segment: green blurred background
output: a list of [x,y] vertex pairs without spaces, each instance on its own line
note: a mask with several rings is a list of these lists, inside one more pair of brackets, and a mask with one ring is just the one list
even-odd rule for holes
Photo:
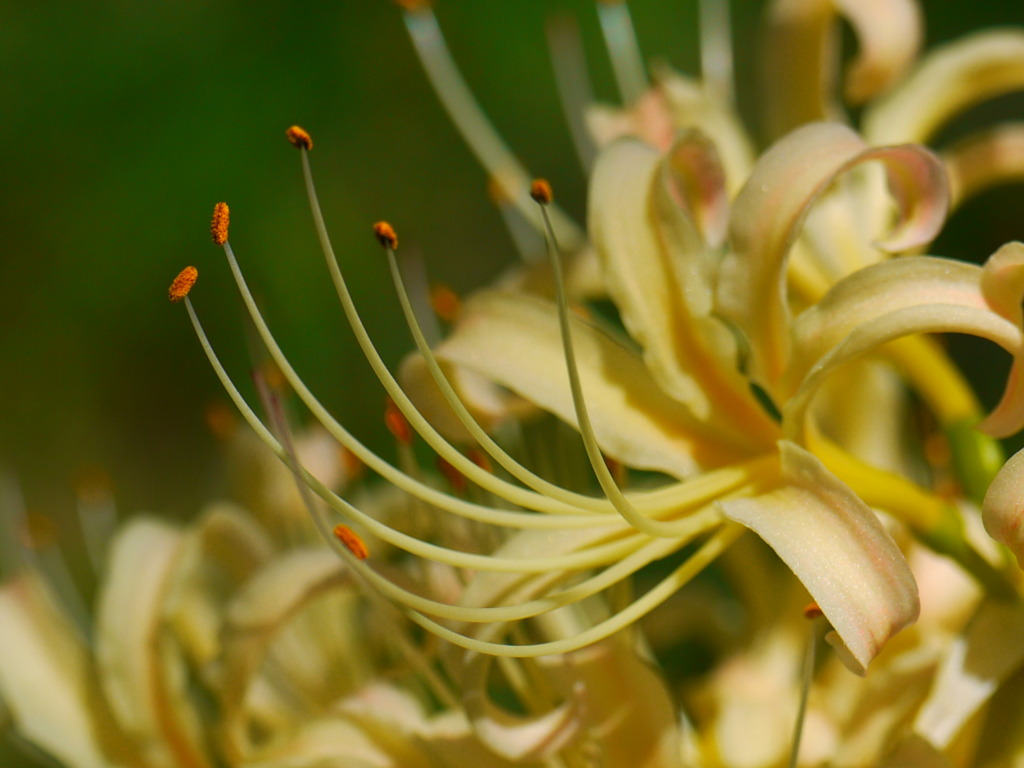
[[[434,98],[405,35],[399,11],[387,0],[348,0],[333,3],[155,2],[100,0],[88,3],[4,3],[0,24],[0,167],[3,173],[0,340],[0,471],[16,479],[29,509],[70,521],[76,478],[99,469],[109,476],[123,512],[146,510],[185,519],[226,489],[217,442],[203,422],[207,405],[225,399],[189,326],[184,308],[167,303],[166,286],[186,263],[201,270],[193,299],[223,359],[244,379],[248,354],[241,309],[220,250],[209,243],[208,220],[214,202],[225,199],[232,207],[232,242],[284,348],[307,382],[354,432],[386,446],[381,434],[382,395],[359,357],[324,272],[302,186],[298,154],[284,141],[284,128],[296,122],[314,134],[312,158],[329,228],[374,337],[393,364],[409,346],[369,224],[386,217],[398,228],[403,247],[421,251],[433,277],[465,292],[514,260],[514,250],[486,192],[486,178]],[[544,20],[557,10],[579,19],[598,96],[613,101],[615,95],[593,8],[587,0],[517,0],[510,2],[440,2],[438,14],[454,53],[487,112],[530,169],[551,179],[562,203],[582,220],[585,187],[561,114],[544,37]],[[956,216],[936,252],[979,260],[1007,239],[1024,238],[1024,189],[1007,188],[985,196]],[[635,0],[631,6],[644,53],[692,73],[697,69],[695,0]],[[954,38],[974,28],[1000,23],[1024,24],[1021,0],[963,2],[926,2],[929,45]],[[761,2],[736,2],[737,50],[750,51]],[[1000,113],[1024,116],[1024,102],[1010,99],[995,106]],[[741,75],[749,82],[751,62],[741,60]],[[0,766],[13,761],[0,745]]]

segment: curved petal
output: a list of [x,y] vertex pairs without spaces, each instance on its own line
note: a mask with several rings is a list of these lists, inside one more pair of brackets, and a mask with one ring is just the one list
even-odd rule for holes
[[957,114],[976,104],[1003,94],[1024,89],[1024,32],[1013,30],[994,30],[980,32],[935,49],[905,81],[867,111],[862,124],[865,138],[873,144],[883,144],[909,142],[927,143],[942,125]]
[[1024,293],[1024,245],[1013,243],[1003,247],[981,268],[965,263],[927,257],[909,257],[866,267],[837,284],[823,300],[800,315],[794,323],[794,355],[785,377],[784,390],[793,394],[783,411],[788,435],[801,435],[807,406],[824,377],[840,365],[893,339],[916,333],[953,332],[975,335],[1000,345],[1014,356],[1014,364],[1000,404],[978,428],[995,436],[1006,436],[1024,427],[1024,379],[1021,375],[1024,357],[1024,339],[1019,306]]
[[917,587],[908,564],[874,513],[814,456],[793,443],[781,440],[779,445],[785,485],[762,496],[719,502],[725,516],[750,528],[769,544],[803,583],[836,631],[829,639],[849,669],[862,675],[871,660],[891,636],[917,619],[919,608]]
[[288,619],[308,601],[342,583],[347,577],[346,564],[331,551],[320,546],[295,550],[271,561],[250,579],[229,605],[223,629],[224,664],[222,684],[220,688],[225,738],[233,758],[240,759],[249,753],[251,738],[243,718],[243,703],[253,679],[272,641]]
[[748,175],[754,160],[755,152],[739,117],[720,100],[710,97],[704,83],[680,74],[665,65],[655,65],[652,70],[657,89],[663,96],[676,131],[695,129],[705,136],[712,138],[724,172],[725,186],[730,195],[734,195]]
[[461,681],[462,699],[466,713],[479,739],[490,749],[500,756],[513,762],[545,760],[555,755],[580,734],[585,725],[583,718],[586,708],[585,689],[581,686],[575,686],[565,701],[547,712],[524,716],[516,715],[494,704],[487,690],[487,678],[494,658],[474,653],[467,653]]
[[851,103],[860,104],[889,87],[903,76],[917,55],[922,39],[923,27],[920,13],[915,0],[774,0],[769,7],[764,28],[763,86],[766,93],[764,106],[771,135],[777,137],[805,123],[840,117],[834,94],[839,67],[839,16],[845,17],[852,27],[859,49],[845,76],[845,96]]
[[[736,438],[738,423],[746,433],[769,444],[774,438],[774,428],[750,395],[747,384],[736,370],[736,343],[724,325],[711,315],[711,291],[717,264],[703,233],[716,230],[725,208],[724,191],[720,184],[721,171],[712,145],[700,132],[684,134],[666,158],[640,142],[622,139],[600,153],[592,176],[589,219],[592,238],[603,263],[609,292],[630,335],[640,344],[646,364],[662,389],[689,409],[699,420],[715,424],[727,437]],[[706,222],[703,232],[697,221]]]
[[942,159],[946,167],[950,182],[952,206],[957,207],[966,200],[994,186],[1002,184],[1024,182],[1024,122],[1003,123],[988,130],[973,134],[942,153]]
[[844,84],[846,98],[852,103],[861,104],[890,87],[904,76],[918,54],[922,41],[924,29],[920,10],[915,0],[833,0],[837,9],[851,24],[859,44],[858,54],[847,70]]
[[[572,318],[572,329],[582,386],[597,438],[604,452],[629,466],[663,471],[677,477],[689,476],[700,467],[720,466],[757,450],[747,439],[729,444],[722,435],[695,419],[685,407],[667,396],[654,380],[640,357],[578,318]],[[437,357],[474,370],[572,424],[575,420],[558,321],[553,304],[521,294],[484,292],[467,303],[459,329],[436,349]]]
[[222,615],[231,596],[272,553],[272,544],[265,531],[247,514],[237,507],[224,504],[210,508],[186,537],[178,564],[173,575],[164,612],[178,639],[198,669],[205,669],[221,652],[221,631]]
[[198,713],[185,703],[187,681],[179,648],[168,639],[164,618],[164,609],[172,574],[180,556],[183,536],[176,528],[154,519],[138,518],[129,523],[112,543],[108,577],[99,596],[96,633],[96,659],[101,682],[112,711],[127,735],[139,745],[148,762],[154,766],[211,765],[205,746]]
[[982,508],[982,517],[986,531],[996,540],[1007,546],[1015,555],[1021,567],[1024,568],[1024,491],[1024,449],[1010,458],[999,472],[987,491]]
[[750,343],[750,374],[759,383],[772,392],[789,358],[789,311],[784,280],[787,256],[811,205],[840,174],[858,164],[876,160],[883,163],[888,173],[890,189],[900,209],[901,222],[880,247],[892,251],[901,251],[930,241],[942,226],[948,202],[948,192],[939,160],[924,148],[913,146],[870,148],[851,130],[838,124],[820,123],[802,127],[775,144],[761,158],[734,204],[730,230],[733,251],[724,260],[717,295],[721,312],[742,330]]

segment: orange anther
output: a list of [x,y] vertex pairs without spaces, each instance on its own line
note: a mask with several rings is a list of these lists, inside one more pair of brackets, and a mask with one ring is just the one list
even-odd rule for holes
[[228,234],[230,215],[229,206],[224,202],[220,202],[215,205],[211,221],[210,229],[213,242],[217,245],[222,245],[228,240]]
[[531,198],[536,202],[543,205],[547,205],[551,203],[553,199],[552,189],[548,181],[542,178],[537,178],[531,183],[530,192]]
[[313,149],[313,143],[310,134],[300,126],[294,125],[287,129],[286,134],[288,141],[297,148],[308,150]]
[[461,302],[458,296],[449,287],[439,284],[431,287],[430,297],[431,305],[438,317],[448,323],[454,323],[458,318],[461,311]]
[[812,602],[805,606],[803,610],[804,617],[809,620],[817,619],[824,615],[822,610],[817,603]]
[[170,302],[178,302],[184,299],[188,294],[197,280],[198,274],[198,270],[193,266],[188,266],[179,273],[170,286],[168,293]]
[[366,545],[360,537],[350,528],[342,524],[339,524],[334,527],[333,532],[334,536],[359,560],[363,560],[367,559],[369,555],[369,551]]
[[382,246],[393,250],[397,248],[398,242],[397,236],[392,226],[386,221],[378,221],[373,226],[373,230],[375,235]]
[[399,443],[405,445],[411,445],[413,438],[412,431],[408,422],[392,399],[388,398],[386,403],[385,412],[385,423],[388,429]]

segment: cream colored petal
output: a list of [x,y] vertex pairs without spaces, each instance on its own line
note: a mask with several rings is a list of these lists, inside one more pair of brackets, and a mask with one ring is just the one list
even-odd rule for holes
[[[699,467],[722,465],[748,453],[741,448],[728,445],[659,388],[639,356],[576,317],[572,320],[572,330],[583,390],[599,444],[608,455],[630,466],[663,471],[680,478],[691,474]],[[485,292],[467,303],[458,331],[442,343],[435,352],[439,358],[476,371],[572,424],[575,420],[558,321],[553,304],[521,294]]]
[[924,148],[912,146],[869,148],[852,130],[838,124],[818,123],[796,130],[770,148],[761,158],[734,204],[730,231],[732,250],[723,263],[717,296],[721,312],[741,329],[750,343],[750,372],[757,382],[772,392],[788,362],[790,319],[784,277],[788,253],[799,232],[809,208],[839,175],[862,162],[881,161],[889,173],[890,190],[900,209],[901,221],[880,246],[895,253],[930,241],[941,227],[948,204],[948,192],[940,162]]
[[482,744],[462,713],[454,711],[447,711],[432,718],[422,727],[416,737],[422,749],[431,759],[431,768],[511,768],[522,763],[515,763],[498,756]]
[[202,766],[210,765],[198,716],[187,700],[187,683],[181,652],[164,624],[163,612],[170,582],[181,552],[182,535],[176,528],[155,519],[135,518],[121,531],[112,543],[107,578],[99,595],[96,634],[96,656],[99,676],[112,711],[123,729],[140,748],[150,765],[173,767],[183,764]]
[[1007,461],[989,487],[982,506],[982,516],[986,531],[996,540],[1007,546],[1015,555],[1020,566],[1024,569],[1024,451],[1020,451]]
[[91,669],[88,651],[57,604],[54,596],[44,583],[34,575],[24,574],[0,587],[0,694],[13,721],[14,730],[24,739],[70,768],[102,768],[123,763],[103,740],[104,732],[110,740],[117,736],[95,684]]
[[488,691],[488,676],[493,658],[470,653],[462,671],[460,685],[465,712],[478,738],[486,747],[499,756],[513,762],[548,760],[553,757],[579,735],[584,725],[583,715],[586,705],[583,687],[575,687],[564,702],[546,712],[519,716],[495,704]]
[[641,346],[645,363],[663,390],[686,406],[699,419],[713,425],[725,440],[770,443],[774,438],[774,429],[750,394],[747,383],[738,372],[735,340],[721,322],[711,316],[711,295],[718,260],[705,241],[709,233],[718,239],[726,204],[721,183],[721,172],[713,146],[701,133],[688,132],[664,158],[641,142],[622,140],[605,149],[599,156],[592,175],[589,220],[592,239],[604,266],[607,286],[629,333]]
[[952,201],[954,209],[966,200],[994,186],[1024,181],[1024,122],[1000,124],[990,129],[976,133],[941,153],[950,181]]
[[1024,89],[1024,32],[1016,30],[993,30],[979,32],[933,50],[907,79],[865,113],[862,125],[865,138],[872,144],[884,144],[908,142],[927,143],[948,120],[974,105],[1003,94]]
[[1012,434],[1024,427],[1024,388],[1019,371],[1024,363],[1024,334],[1011,300],[1015,291],[1024,290],[1024,245],[1010,243],[995,254],[983,268],[961,262],[925,257],[908,257],[867,267],[838,283],[823,300],[800,315],[794,323],[794,352],[791,366],[786,375],[783,390],[793,396],[787,401],[784,415],[789,435],[800,434],[808,403],[825,377],[841,364],[896,338],[916,333],[953,332],[975,335],[996,343],[1014,355],[1014,365],[1001,402],[979,428],[997,437]]
[[835,6],[852,26],[859,45],[858,55],[850,64],[845,76],[845,96],[852,103],[861,104],[890,87],[903,77],[917,56],[923,37],[923,20],[916,0],[834,0]]
[[964,634],[957,638],[937,674],[931,693],[919,712],[913,730],[935,747],[941,749],[947,747],[978,710],[992,695],[1000,684],[1024,662],[1024,609],[1018,604],[987,601],[981,607]]
[[803,583],[836,631],[828,637],[850,669],[862,675],[870,661],[890,637],[916,619],[919,609],[916,584],[905,559],[874,513],[837,478],[827,471],[816,457],[794,444],[784,441],[779,443],[785,485],[762,496],[720,502],[726,516],[752,529],[775,550]]
[[223,680],[220,692],[227,746],[234,759],[241,759],[248,754],[252,746],[244,715],[244,700],[271,643],[292,615],[310,600],[342,584],[347,577],[344,564],[329,548],[312,547],[292,551],[270,562],[252,577],[229,604],[223,629]]

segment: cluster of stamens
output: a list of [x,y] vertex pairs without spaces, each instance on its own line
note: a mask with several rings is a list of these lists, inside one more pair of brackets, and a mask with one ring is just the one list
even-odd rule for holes
[[[501,546],[489,554],[462,550],[420,539],[375,518],[322,484],[302,466],[291,445],[287,425],[272,417],[266,424],[244,399],[215,353],[187,294],[196,272],[187,270],[172,285],[172,297],[185,303],[197,335],[217,375],[244,418],[268,447],[293,471],[303,490],[322,498],[330,512],[309,498],[310,512],[324,539],[373,587],[403,607],[411,620],[465,648],[506,656],[534,656],[571,650],[608,636],[658,606],[740,535],[737,526],[724,524],[712,503],[723,495],[741,491],[767,470],[756,462],[709,473],[686,484],[632,492],[622,491],[599,448],[590,422],[574,358],[569,307],[554,230],[548,213],[553,197],[550,185],[540,178],[530,185],[530,194],[538,206],[558,291],[558,310],[576,414],[588,458],[603,494],[595,497],[549,481],[517,461],[482,428],[462,402],[438,362],[420,326],[395,254],[399,239],[390,223],[380,221],[372,229],[384,249],[402,310],[418,350],[443,397],[480,448],[464,451],[444,438],[418,410],[381,359],[362,322],[335,257],[317,199],[309,162],[310,136],[296,126],[287,131],[289,141],[301,150],[303,170],[314,222],[329,271],[349,323],[369,363],[388,395],[385,421],[400,447],[410,446],[417,435],[436,453],[438,470],[448,481],[448,491],[439,490],[409,466],[411,451],[400,469],[366,447],[322,406],[289,363],[259,311],[228,240],[228,207],[218,203],[210,228],[214,242],[222,246],[243,301],[276,367],[315,419],[359,462],[436,514],[439,530],[450,516],[513,531],[593,531],[593,535],[561,552],[506,553]],[[421,558],[441,563],[458,571],[506,574],[522,585],[517,596],[486,605],[453,605],[395,584],[374,568],[364,538],[368,535]],[[656,587],[606,619],[573,635],[527,644],[502,642],[510,624],[593,598],[650,563],[666,557],[696,539],[699,548]],[[466,499],[467,483],[501,501],[496,505]]]

